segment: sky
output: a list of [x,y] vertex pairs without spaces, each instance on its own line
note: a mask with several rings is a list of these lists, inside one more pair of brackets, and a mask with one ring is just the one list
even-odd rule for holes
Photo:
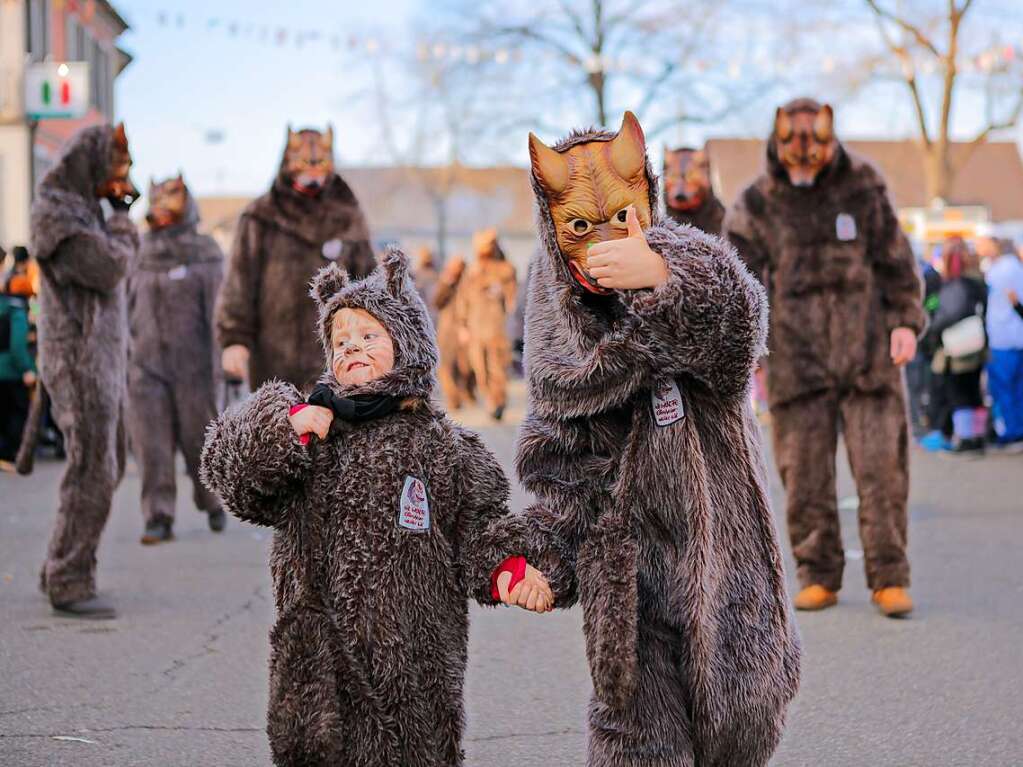
[[[256,3],[246,0],[113,0],[132,28],[118,41],[135,59],[116,81],[117,118],[125,120],[135,159],[136,184],[147,184],[149,177],[164,178],[181,170],[195,193],[252,195],[264,190],[277,170],[288,122],[295,127],[324,127],[328,121],[334,123],[336,156],[340,165],[384,165],[392,158],[383,150],[379,114],[370,97],[370,69],[366,64],[367,49],[379,44],[414,49],[417,29],[436,7],[427,0],[388,0],[373,3],[348,0],[294,0]],[[840,136],[864,138],[900,138],[912,135],[912,117],[899,86],[879,86],[839,101],[837,112]],[[839,71],[809,83],[789,82],[780,87],[774,100],[713,125],[682,126],[668,139],[696,144],[711,136],[765,136],[776,103],[797,95],[837,96]],[[833,31],[807,42],[812,60],[849,43],[841,32],[842,8],[858,0],[838,0],[832,17]],[[510,135],[494,156],[494,162],[526,163],[525,127],[521,139]],[[982,119],[980,105],[966,97],[959,101],[955,125],[964,136]],[[773,19],[771,3],[761,7],[762,19]],[[1023,128],[1001,137],[1023,139]],[[392,126],[400,135],[405,125]],[[977,0],[996,4],[1008,0]]]

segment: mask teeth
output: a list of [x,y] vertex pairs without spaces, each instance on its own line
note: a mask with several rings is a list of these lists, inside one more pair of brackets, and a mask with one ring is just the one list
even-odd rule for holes
[[584,288],[593,293],[600,295],[607,295],[611,293],[611,290],[600,286],[598,282],[587,275],[573,262],[569,262],[569,270],[576,279]]

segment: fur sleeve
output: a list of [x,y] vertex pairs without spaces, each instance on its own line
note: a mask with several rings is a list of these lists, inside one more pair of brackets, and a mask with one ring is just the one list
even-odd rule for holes
[[106,232],[92,231],[73,235],[62,241],[46,260],[51,274],[58,284],[73,285],[102,293],[111,293],[126,275],[137,250],[139,241],[136,227],[127,214],[118,212],[106,224]]
[[218,345],[222,348],[234,345],[243,345],[251,350],[254,346],[258,321],[259,287],[261,280],[260,236],[262,227],[253,217],[242,214],[224,277],[216,303],[215,316],[216,334]]
[[762,205],[762,197],[756,188],[750,187],[734,204],[725,216],[722,225],[722,234],[736,250],[740,258],[748,268],[763,284],[767,284],[767,273],[769,258],[758,236],[752,209]]
[[874,224],[869,245],[881,294],[886,329],[890,332],[896,328],[905,327],[912,329],[919,337],[926,328],[926,315],[923,305],[923,287],[911,246],[901,229],[883,186],[878,191],[878,201],[874,211]]
[[285,507],[311,466],[310,452],[297,439],[288,419],[290,406],[303,401],[295,386],[277,381],[271,381],[261,387],[250,397],[227,410],[208,427],[201,459],[201,478],[206,487],[221,497],[226,508],[241,519],[262,525],[275,526],[281,523]]
[[650,247],[665,258],[669,271],[667,283],[652,290],[625,291],[626,304],[639,319],[655,356],[655,375],[690,375],[719,396],[733,398],[745,395],[756,359],[764,353],[767,329],[767,303],[764,290],[729,247],[719,238],[708,235],[693,228],[662,225],[646,230]]

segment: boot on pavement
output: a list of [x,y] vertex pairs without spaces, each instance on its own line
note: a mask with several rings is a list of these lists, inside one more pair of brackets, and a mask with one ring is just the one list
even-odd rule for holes
[[151,521],[147,523],[143,534],[139,542],[144,545],[153,545],[173,540],[172,523],[171,519],[159,518]]
[[225,511],[221,508],[218,508],[208,512],[208,525],[210,530],[217,533],[221,532],[225,529],[227,519]]
[[913,603],[907,590],[902,587],[886,587],[873,592],[872,600],[886,617],[901,617],[910,613],[913,609]]
[[798,610],[811,611],[822,610],[837,604],[838,598],[838,593],[818,584],[812,584],[803,588],[796,596],[794,600],[794,605]]
[[117,617],[116,610],[110,602],[99,596],[94,596],[88,599],[76,600],[53,604],[54,613],[58,616],[86,620],[109,620]]

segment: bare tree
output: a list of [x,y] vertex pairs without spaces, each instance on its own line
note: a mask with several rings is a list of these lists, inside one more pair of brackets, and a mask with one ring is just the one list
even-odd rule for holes
[[[919,140],[926,158],[925,172],[929,199],[947,199],[957,174],[974,149],[985,141],[995,132],[1016,126],[1023,115],[1023,74],[1014,56],[1001,57],[988,52],[994,48],[996,31],[982,41],[988,51],[982,51],[980,72],[973,63],[978,57],[976,46],[980,35],[971,36],[975,48],[964,50],[964,23],[975,6],[975,0],[950,0],[940,13],[933,13],[934,3],[929,4],[930,14],[916,6],[911,9],[894,10],[887,4],[890,0],[864,0],[873,17],[884,47],[897,66],[891,69],[904,84],[912,105]],[[956,99],[965,88],[981,89],[985,105],[984,124],[970,140],[968,150],[953,158],[951,138],[952,123]],[[938,89],[928,89],[923,81],[932,73],[941,81]],[[876,62],[883,68],[883,59]]]

